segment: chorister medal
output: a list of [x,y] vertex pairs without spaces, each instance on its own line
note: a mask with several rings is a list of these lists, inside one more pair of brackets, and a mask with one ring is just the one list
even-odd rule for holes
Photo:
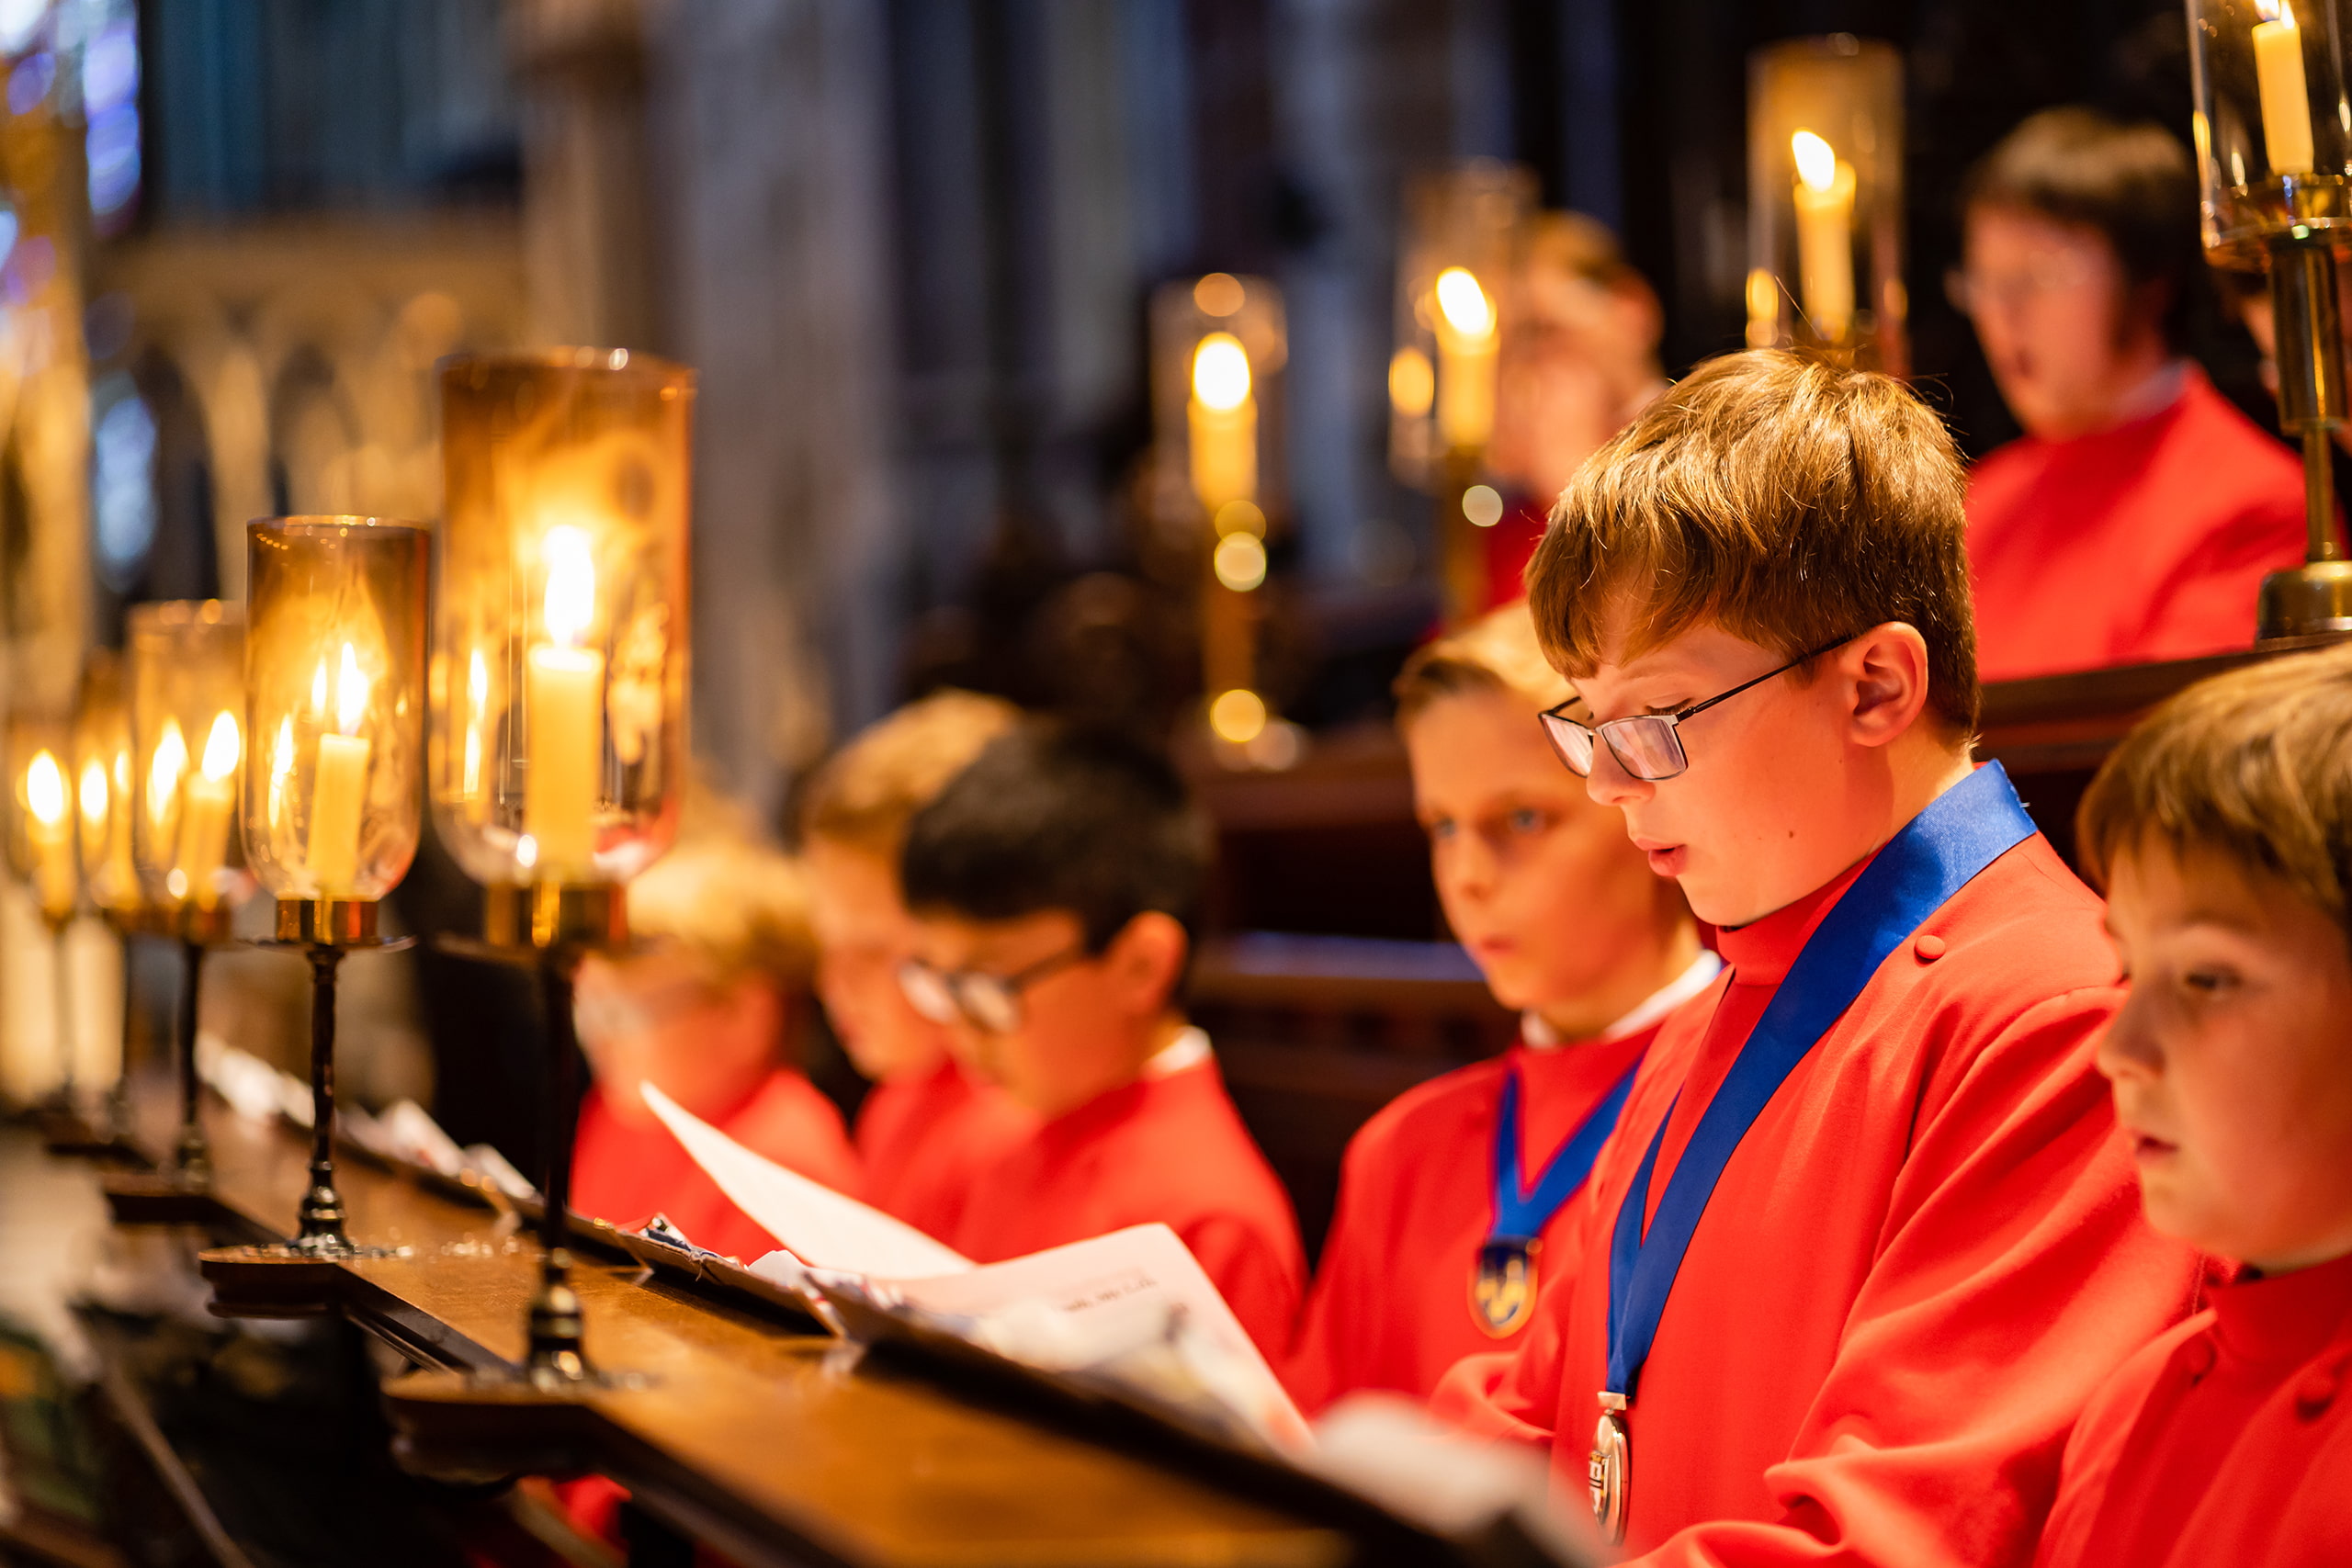
[[1514,1335],[1532,1317],[1539,1288],[1537,1263],[1543,1229],[1586,1180],[1600,1147],[1616,1122],[1631,1088],[1634,1069],[1629,1068],[1572,1132],[1531,1186],[1522,1179],[1521,1170],[1521,1076],[1515,1065],[1504,1076],[1498,1109],[1492,1165],[1494,1208],[1488,1235],[1478,1251],[1469,1286],[1472,1315],[1483,1331],[1498,1339]]
[[1596,1522],[1611,1545],[1624,1542],[1630,1494],[1630,1443],[1625,1416],[1688,1247],[1719,1179],[1746,1134],[1791,1073],[1858,997],[1887,957],[1956,892],[2004,853],[2036,832],[1999,763],[1993,761],[1949,789],[1892,839],[1815,928],[1701,1115],[1652,1214],[1649,1201],[1652,1179],[1674,1108],[1661,1120],[1618,1208],[1610,1250],[1607,1380],[1589,1464],[1589,1488]]

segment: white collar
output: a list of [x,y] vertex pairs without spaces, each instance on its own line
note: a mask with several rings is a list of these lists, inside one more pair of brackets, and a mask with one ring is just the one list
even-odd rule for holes
[[[1714,980],[1724,965],[1715,952],[1702,948],[1690,965],[1679,976],[1591,1038],[1595,1043],[1621,1039],[1651,1026],[1684,1002],[1700,994]],[[1521,1038],[1531,1049],[1548,1049],[1569,1043],[1532,1010],[1522,1014]]]
[[1164,1079],[1208,1061],[1212,1055],[1211,1042],[1204,1031],[1196,1026],[1186,1026],[1166,1045],[1148,1059],[1141,1068],[1140,1077],[1148,1080]]

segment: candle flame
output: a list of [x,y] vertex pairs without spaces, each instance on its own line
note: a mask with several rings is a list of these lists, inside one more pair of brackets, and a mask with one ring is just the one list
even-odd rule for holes
[[1495,330],[1495,316],[1492,305],[1476,276],[1465,268],[1456,266],[1442,271],[1435,282],[1437,303],[1448,324],[1459,334],[1473,339],[1484,339]]
[[1246,351],[1238,338],[1228,333],[1213,333],[1204,337],[1195,351],[1193,371],[1193,396],[1206,408],[1222,412],[1237,409],[1251,395],[1251,373]]
[[202,772],[207,779],[216,782],[227,779],[236,771],[241,753],[241,740],[239,728],[232,715],[225,710],[218,714],[209,734],[201,762]]
[[273,744],[268,800],[268,818],[274,827],[284,816],[286,792],[296,767],[295,748],[291,715],[283,717]]
[[585,530],[569,524],[549,527],[542,541],[542,555],[548,566],[542,615],[549,637],[560,645],[578,646],[595,615],[596,571],[589,537]]
[[176,807],[179,786],[188,761],[186,744],[175,719],[166,719],[151,760],[147,801],[152,823],[158,836],[166,836]]
[[33,816],[44,828],[54,829],[63,821],[68,807],[68,799],[63,773],[54,754],[44,748],[35,755],[28,765],[26,781],[27,803]]
[[467,687],[469,698],[478,710],[487,703],[489,685],[486,662],[481,650],[478,648],[470,651],[469,657]]
[[102,831],[107,819],[109,801],[109,790],[107,769],[99,760],[93,758],[85,762],[82,772],[79,789],[79,804],[82,819],[94,831]]
[[312,711],[323,715],[326,710],[328,700],[328,673],[326,658],[322,655],[315,668],[311,685],[310,701]]
[[2255,0],[2255,8],[2264,21],[2276,23],[2290,30],[2296,30],[2297,24],[2289,0]]
[[1808,130],[1798,130],[1792,138],[1792,150],[1800,177],[1808,188],[1817,192],[1828,192],[1837,183],[1837,158],[1833,148],[1822,138]]
[[344,736],[355,736],[366,713],[370,683],[359,669],[353,643],[345,642],[343,646],[336,689],[338,728]]

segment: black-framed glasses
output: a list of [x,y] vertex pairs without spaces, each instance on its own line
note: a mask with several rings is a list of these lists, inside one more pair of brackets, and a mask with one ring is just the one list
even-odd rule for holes
[[953,1025],[960,1019],[987,1033],[1002,1034],[1019,1029],[1022,1020],[1021,993],[1041,980],[1084,959],[1088,954],[1083,942],[1027,965],[1010,976],[973,970],[942,971],[919,960],[906,960],[897,972],[899,985],[910,1006],[924,1018],[943,1025]]
[[1605,738],[1613,755],[1631,776],[1653,783],[1672,778],[1688,770],[1689,761],[1678,732],[1683,721],[1843,645],[1850,637],[1818,648],[1725,692],[1668,714],[1630,716],[1591,727],[1566,716],[1564,711],[1582,699],[1573,697],[1539,716],[1545,736],[1566,767],[1579,776],[1589,776],[1598,741]]

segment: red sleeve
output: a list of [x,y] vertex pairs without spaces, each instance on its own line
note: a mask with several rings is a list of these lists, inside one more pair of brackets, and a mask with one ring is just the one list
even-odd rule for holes
[[1256,1228],[1233,1215],[1208,1216],[1183,1226],[1179,1235],[1272,1367],[1285,1366],[1299,1303],[1299,1269],[1287,1265],[1273,1245]]
[[1314,1280],[1302,1312],[1284,1380],[1302,1412],[1312,1417],[1340,1396],[1367,1384],[1366,1370],[1376,1357],[1381,1308],[1380,1286],[1385,1262],[1376,1223],[1380,1205],[1365,1193],[1364,1142],[1369,1127],[1351,1141],[1343,1163],[1338,1200]]
[[2028,1563],[2052,1500],[2069,1428],[2124,1347],[2151,1340],[2191,1308],[2196,1258],[2143,1225],[2128,1154],[2115,1132],[2108,1089],[2090,1062],[2094,1041],[2117,1002],[2106,987],[2057,997],[2029,1010],[1947,1081],[1931,1082],[1921,1099],[1911,1153],[1891,1194],[1876,1262],[1853,1305],[1838,1355],[1787,1459],[1764,1476],[1781,1514],[1771,1522],[1712,1522],[1687,1528],[1639,1562],[1661,1568],[1839,1564],[1934,1568]]

